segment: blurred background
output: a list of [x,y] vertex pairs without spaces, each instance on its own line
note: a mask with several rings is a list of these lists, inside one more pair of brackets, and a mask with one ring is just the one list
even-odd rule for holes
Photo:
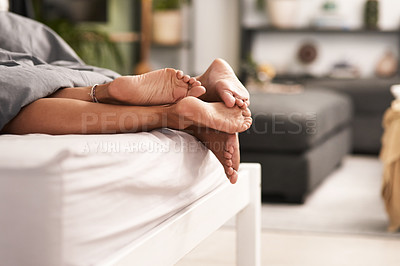
[[[390,62],[398,59],[399,51],[399,32],[400,2],[395,0],[380,0],[376,6],[368,0],[215,0],[158,0],[149,1],[133,0],[40,0],[24,1],[16,0],[10,2],[10,9],[22,12],[44,22],[52,27],[62,35],[74,46],[74,38],[68,38],[69,32],[65,32],[67,22],[72,27],[85,30],[94,29],[106,33],[118,49],[123,61],[116,59],[119,55],[114,52],[106,59],[96,61],[95,56],[89,56],[80,48],[76,49],[88,64],[95,64],[114,69],[122,74],[131,74],[140,60],[141,48],[140,41],[146,38],[150,38],[148,55],[150,64],[153,69],[169,66],[181,69],[190,74],[201,74],[214,58],[221,57],[228,61],[243,78],[247,68],[242,67],[251,60],[257,64],[268,65],[280,77],[296,78],[337,76],[347,78],[393,77],[397,65],[385,73],[380,73],[378,68],[380,61]],[[148,11],[142,6],[143,2],[153,7]],[[305,57],[311,54],[312,58],[303,58],[298,55],[302,52]],[[20,8],[25,4],[28,8]],[[92,37],[92,41],[99,41]]]

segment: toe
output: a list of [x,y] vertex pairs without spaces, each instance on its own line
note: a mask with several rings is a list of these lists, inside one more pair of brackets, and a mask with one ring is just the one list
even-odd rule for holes
[[243,100],[236,98],[235,102],[237,106],[241,107],[242,109],[245,105],[245,104]]
[[[193,85],[197,80],[195,79],[197,78],[191,77],[188,82],[189,82],[189,84]],[[200,85],[200,84],[199,83],[199,85]]]
[[248,108],[249,107],[249,103],[246,99],[244,102],[243,100],[243,106],[240,106],[241,110],[242,108],[243,110]]
[[229,176],[230,176],[234,173],[234,169],[232,167],[224,166],[225,170],[225,173]]
[[188,92],[188,96],[198,97],[204,94],[206,91],[205,87],[201,86],[195,86],[191,88],[190,88]]
[[220,96],[222,100],[228,108],[229,107],[233,107],[235,104],[236,100],[230,91],[226,91],[222,92]]
[[201,82],[196,80],[195,82],[191,84],[192,87],[201,86]]
[[250,109],[246,108],[247,109],[243,109],[242,114],[242,115],[246,117],[250,117],[251,116],[251,112]]
[[233,169],[233,163],[231,159],[226,159],[224,165],[229,166],[227,167],[232,167]]
[[233,172],[229,177],[230,182],[233,184],[235,184],[237,182],[238,178],[238,173],[235,171],[233,171]]
[[177,70],[177,75],[176,75],[178,79],[182,79],[184,76],[184,75],[183,71],[179,70],[178,72]]
[[243,124],[243,131],[247,130],[251,127],[252,123],[252,120],[249,116],[249,119],[246,119]]
[[239,132],[243,132],[249,129],[250,128],[252,123],[250,122],[252,121],[245,121],[242,125],[237,128],[238,133]]
[[183,81],[187,83],[188,81],[189,83],[190,77],[189,75],[185,75],[183,78]]
[[228,159],[232,159],[233,156],[232,153],[225,151],[224,154],[224,158]]
[[231,153],[232,155],[234,151],[234,147],[232,146],[227,146],[229,147],[225,148],[225,151]]

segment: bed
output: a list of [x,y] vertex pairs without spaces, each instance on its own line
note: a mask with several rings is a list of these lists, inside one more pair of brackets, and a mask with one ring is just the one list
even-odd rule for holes
[[205,238],[233,217],[237,218],[237,265],[260,265],[260,166],[256,164],[241,164],[238,183],[234,185],[229,184],[218,161],[210,151],[188,134],[168,129],[163,129],[150,132],[130,134],[98,135],[71,135],[55,136],[36,134],[22,136],[0,135],[0,256],[2,265],[18,265],[173,265]]

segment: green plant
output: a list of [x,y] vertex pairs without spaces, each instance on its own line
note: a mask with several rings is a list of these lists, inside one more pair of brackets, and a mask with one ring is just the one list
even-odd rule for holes
[[166,10],[170,10],[179,9],[184,2],[187,2],[184,0],[154,0],[153,2],[153,6],[154,10],[161,11]]
[[45,24],[61,36],[71,47],[86,64],[109,68],[113,63],[117,65],[124,65],[124,61],[118,46],[113,42],[111,40],[107,32],[91,27],[83,27],[83,26],[65,19],[45,20],[42,11],[42,0],[33,0],[33,4],[35,12],[35,19]]
[[257,0],[256,3],[256,5],[257,9],[262,10],[264,10],[265,6],[265,0]]
[[245,62],[242,65],[242,69],[247,76],[257,82],[261,82],[258,77],[258,70],[257,72],[258,65],[250,55],[248,55]]
[[47,21],[45,23],[62,37],[74,50],[82,59],[86,64],[104,67],[109,67],[110,60],[119,65],[124,64],[120,51],[115,43],[111,41],[108,33],[97,29],[82,27],[66,20],[60,19],[61,20]]
[[254,82],[260,84],[271,81],[275,76],[276,74],[275,68],[271,65],[267,64],[259,64],[255,61],[254,60],[250,54],[247,58],[246,62],[243,63],[242,68],[242,69],[248,78]]

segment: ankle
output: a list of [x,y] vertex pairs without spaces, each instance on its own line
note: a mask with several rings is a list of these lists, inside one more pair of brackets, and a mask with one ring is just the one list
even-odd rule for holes
[[109,87],[111,83],[110,81],[110,83],[102,84],[98,85],[96,89],[96,96],[97,100],[101,103],[108,103],[112,102],[112,98],[113,99],[109,93]]
[[174,105],[167,106],[164,113],[166,119],[166,123],[167,127],[173,129],[182,130],[186,129],[193,124],[189,120],[185,118],[184,114],[183,114],[181,106],[178,104],[172,104]]

